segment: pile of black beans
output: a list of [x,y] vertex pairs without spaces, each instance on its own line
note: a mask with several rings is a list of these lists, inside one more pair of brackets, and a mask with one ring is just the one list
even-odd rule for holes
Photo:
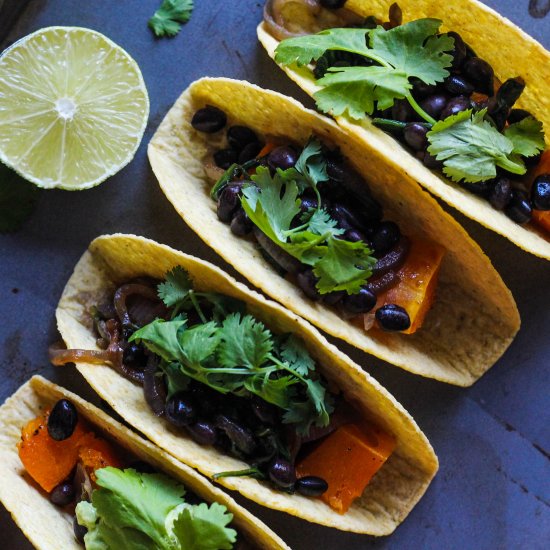
[[[245,177],[230,182],[220,190],[217,202],[217,214],[220,221],[230,225],[231,231],[238,236],[252,235],[269,259],[278,267],[280,272],[291,274],[307,297],[316,301],[320,301],[343,312],[348,318],[369,312],[375,307],[378,295],[399,283],[397,271],[405,262],[409,249],[409,242],[394,221],[383,220],[383,207],[372,196],[367,186],[357,173],[347,166],[338,152],[326,150],[327,171],[330,179],[319,186],[323,205],[344,232],[341,238],[354,242],[363,241],[372,249],[377,260],[371,280],[357,294],[349,295],[345,292],[337,292],[321,295],[316,288],[317,279],[310,267],[300,262],[281,249],[253,225],[241,205],[242,187],[252,182]],[[382,329],[390,331],[402,331],[410,327],[410,319],[404,308],[394,304],[381,306],[376,312],[376,318]],[[208,106],[197,111],[192,118],[192,126],[200,132],[212,133],[222,130],[228,121],[225,113],[216,107]],[[294,167],[301,152],[291,145],[279,145],[257,162],[270,168],[273,174],[277,168],[285,170]],[[318,206],[316,196],[310,188],[301,195],[301,213],[296,216],[293,226],[301,225],[300,217],[303,213]],[[241,134],[255,135],[253,131],[242,126],[231,126],[227,131],[227,140],[231,147],[230,137],[238,127]],[[214,153],[214,160],[220,152],[228,149],[220,149]],[[246,158],[245,162],[253,159]]]
[[289,491],[296,491],[307,496],[318,496],[327,490],[328,485],[320,477],[297,478],[294,464],[285,450],[289,445],[284,435],[290,428],[282,424],[281,412],[278,408],[256,397],[244,398],[217,392],[200,383],[192,382],[186,390],[177,393],[167,400],[165,408],[165,418],[177,428],[184,429],[198,444],[218,447],[223,452],[244,460],[252,464],[277,487]]

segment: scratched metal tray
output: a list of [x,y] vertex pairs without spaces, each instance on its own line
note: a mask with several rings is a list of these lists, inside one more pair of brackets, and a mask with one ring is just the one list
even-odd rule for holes
[[[212,261],[233,272],[185,226],[160,191],[146,159],[146,145],[157,125],[182,90],[193,80],[204,75],[239,77],[294,96],[311,106],[310,101],[272,64],[256,41],[255,28],[262,15],[260,1],[198,0],[191,21],[174,40],[155,40],[145,23],[161,0],[93,0],[0,0],[0,49],[25,34],[48,25],[79,25],[99,30],[126,48],[142,68],[151,98],[151,116],[142,146],[132,164],[98,188],[79,193],[43,191],[33,216],[18,233],[0,237],[0,402],[36,371],[86,395],[94,395],[72,368],[55,369],[47,364],[46,346],[56,338],[54,308],[71,270],[91,239],[102,233],[121,231],[142,234]],[[550,537],[550,418],[549,414],[550,326],[550,264],[524,253],[504,239],[457,215],[490,257],[517,299],[523,322],[521,332],[506,354],[472,389],[461,389],[413,376],[360,353],[338,341],[340,346],[381,381],[414,416],[437,450],[441,464],[440,472],[419,504],[392,536],[382,539],[348,534],[313,525],[238,499],[270,525],[296,550],[323,549],[401,548],[498,550],[547,548]],[[550,2],[546,0],[492,0],[487,3],[510,18],[550,48]],[[0,548],[24,550],[31,547],[0,506]]]

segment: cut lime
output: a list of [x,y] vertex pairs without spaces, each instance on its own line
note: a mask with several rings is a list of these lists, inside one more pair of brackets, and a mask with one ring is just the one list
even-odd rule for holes
[[0,160],[40,187],[76,190],[95,186],[124,167],[133,157],[142,138],[149,112],[149,102],[146,88],[139,68],[134,60],[121,48],[98,32],[76,27],[50,27],[38,31],[16,42],[0,56]]

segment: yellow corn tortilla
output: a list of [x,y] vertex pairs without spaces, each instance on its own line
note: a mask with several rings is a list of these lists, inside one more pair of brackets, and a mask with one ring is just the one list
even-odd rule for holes
[[[404,22],[429,17],[442,20],[442,32],[457,31],[477,54],[491,64],[497,77],[503,81],[511,77],[522,76],[527,84],[516,106],[527,110],[543,123],[546,133],[546,146],[550,148],[550,94],[547,89],[550,81],[550,53],[540,44],[514,24],[487,6],[475,0],[455,0],[444,2],[436,0],[399,0]],[[485,200],[467,191],[457,184],[427,168],[396,140],[373,125],[369,117],[359,122],[343,116],[335,117],[337,122],[345,131],[359,139],[367,148],[375,148],[386,157],[388,164],[407,178],[414,180],[465,215],[508,239],[525,251],[545,259],[550,259],[550,235],[532,224],[521,226],[493,207]],[[382,20],[387,20],[389,7],[395,0],[348,0],[344,6],[351,11],[363,16],[373,15]],[[293,81],[311,96],[319,89],[311,72],[305,67],[290,66],[282,68]],[[272,59],[279,42],[269,32],[264,22],[257,27],[258,38]]]
[[[511,342],[519,328],[519,316],[513,297],[483,252],[454,219],[443,211],[436,201],[406,174],[396,169],[382,153],[350,132],[346,132],[331,120],[305,108],[295,100],[244,82],[227,79],[203,79],[194,83],[182,94],[159,127],[149,146],[149,159],[163,191],[186,222],[201,238],[256,287],[326,332],[378,357],[414,373],[462,386],[470,385],[495,363]],[[367,332],[345,320],[334,309],[308,299],[296,285],[280,277],[262,255],[254,241],[235,236],[228,225],[219,222],[216,213],[216,204],[208,195],[213,184],[204,171],[203,162],[211,136],[195,131],[189,123],[194,112],[206,104],[216,105],[228,114],[229,122],[243,124],[264,135],[282,136],[304,145],[311,134],[340,147],[343,154],[368,183],[373,194],[384,206],[386,218],[397,221],[404,233],[434,241],[446,248],[434,305],[421,329],[411,336],[372,330]]]
[[34,376],[4,403],[0,408],[0,500],[31,543],[39,550],[81,550],[85,547],[75,540],[72,523],[73,516],[50,502],[47,494],[39,488],[26,473],[18,455],[16,445],[21,440],[21,428],[61,398],[69,399],[76,407],[81,417],[87,420],[97,435],[108,439],[140,460],[144,461],[178,481],[208,503],[215,502],[225,505],[234,517],[231,525],[239,531],[239,537],[243,537],[254,549],[290,549],[287,545],[270,529],[231,498],[193,470],[124,426],[93,405],[71,392],[46,380],[40,376]]
[[[188,271],[198,291],[214,291],[245,301],[249,312],[277,332],[294,333],[303,340],[321,372],[331,384],[340,389],[347,401],[354,405],[357,411],[394,436],[397,442],[395,451],[346,514],[340,515],[319,499],[287,494],[272,488],[266,483],[248,477],[220,478],[219,483],[264,506],[280,510],[309,521],[344,530],[375,535],[388,535],[404,519],[425,491],[438,467],[437,459],[428,441],[410,416],[390,394],[349,358],[327,342],[311,325],[279,305],[248,289],[211,264],[141,237],[125,235],[102,236],[94,240],[77,265],[64,291],[56,313],[59,331],[69,348],[96,349],[96,341],[88,311],[104,295],[114,291],[115,285],[137,276],[163,277],[167,271],[179,264]],[[222,454],[214,448],[198,445],[181,430],[175,430],[165,419],[154,416],[145,401],[142,388],[121,376],[109,366],[78,364],[77,368],[97,392],[131,425],[173,456],[209,477],[218,472],[247,468],[247,463]]]

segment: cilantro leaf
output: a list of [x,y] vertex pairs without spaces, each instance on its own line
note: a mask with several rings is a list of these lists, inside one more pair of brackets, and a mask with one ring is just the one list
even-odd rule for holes
[[194,7],[193,0],[163,0],[161,6],[149,20],[148,24],[158,38],[166,36],[173,37],[180,31],[182,23],[186,23],[190,19],[192,11]]
[[409,22],[386,31],[383,27],[378,27],[370,31],[370,40],[372,51],[378,57],[391,65],[395,70],[405,74],[409,77],[416,77],[428,84],[434,84],[443,80],[450,72],[446,69],[451,66],[453,57],[447,52],[453,51],[454,39],[446,35],[436,36],[442,23],[439,19],[426,18]]
[[242,317],[239,313],[229,315],[224,321],[220,333],[221,343],[218,352],[219,361],[225,366],[234,367],[243,366],[252,369],[259,368],[267,359],[273,348],[272,335],[263,324],[249,315]]
[[[446,35],[437,35],[442,21],[435,19],[419,19],[386,31],[381,25],[368,31],[361,29],[333,29],[316,34],[283,40],[275,50],[275,60],[282,65],[298,64],[303,65],[317,60],[328,51],[334,50],[345,51],[362,56],[375,64],[370,66],[332,67],[317,82],[322,88],[314,94],[319,110],[336,116],[347,112],[352,119],[363,119],[366,113],[372,114],[376,108],[382,110],[391,107],[397,99],[410,98],[411,87],[410,78],[415,77],[430,85],[443,81],[453,60],[449,52],[453,49],[454,39]],[[432,124],[434,120],[416,104],[415,110]]]
[[167,273],[165,277],[166,281],[158,285],[157,292],[160,299],[164,302],[167,307],[173,307],[182,302],[188,297],[189,291],[193,289],[193,284],[186,270],[179,266],[177,266]]
[[298,198],[298,187],[294,181],[285,182],[281,175],[282,170],[278,170],[272,179],[268,167],[258,167],[256,173],[252,178],[256,186],[248,186],[243,189],[243,206],[254,224],[264,231],[271,240],[285,240],[285,231],[289,228],[293,219],[300,211],[300,202]]
[[[308,222],[308,230],[317,235],[325,235],[327,234],[335,236],[344,234],[345,230],[337,227],[337,223],[330,215],[326,209],[322,208],[314,210],[309,217]],[[308,218],[304,215],[304,221]]]
[[128,340],[129,342],[138,341],[144,344],[154,353],[158,355],[166,361],[180,361],[184,360],[179,340],[179,334],[186,328],[187,321],[182,319],[177,319],[170,321],[166,321],[157,319],[152,322],[135,331]]
[[364,118],[365,112],[372,115],[377,101],[377,108],[383,110],[392,106],[395,100],[403,98],[407,96],[412,86],[408,80],[407,74],[389,67],[376,66],[368,67],[345,67],[331,68],[317,83],[323,87],[314,94],[319,109],[324,112],[329,112],[334,116],[342,115],[347,111],[350,117],[357,120]]
[[351,294],[358,293],[361,288],[372,274],[372,270],[377,260],[371,255],[371,251],[364,242],[354,242],[333,238],[329,238],[328,243],[328,249],[324,257],[314,265],[314,273],[319,279],[317,287],[321,293],[344,290]]
[[315,61],[320,57],[328,50],[349,51],[347,52],[362,54],[368,57],[369,51],[366,42],[366,37],[367,31],[364,29],[350,29],[329,29],[313,35],[301,36],[284,40],[278,45],[275,51],[275,61],[283,65],[289,65],[295,63],[299,66],[308,65],[311,61]]
[[16,173],[0,162],[0,233],[5,233],[15,231],[21,227],[31,214],[33,210],[39,194],[38,189],[32,184],[19,177]]
[[322,144],[317,138],[310,138],[296,162],[295,167],[296,171],[304,176],[312,188],[316,188],[317,184],[330,179],[327,173],[327,164],[322,152]]
[[290,335],[280,343],[280,356],[288,365],[293,371],[304,377],[315,370],[315,363],[309,354],[302,341],[294,335]]
[[278,378],[272,378],[261,376],[257,376],[251,377],[245,381],[245,388],[252,393],[257,395],[266,401],[283,409],[291,409],[294,405],[292,401],[293,393],[288,390],[291,386],[300,382],[298,378],[289,375]]
[[513,143],[513,153],[528,157],[534,156],[544,149],[545,145],[543,126],[541,122],[533,117],[529,116],[518,122],[513,124],[504,130],[504,135]]
[[238,537],[236,531],[227,527],[234,517],[224,506],[214,502],[209,506],[204,503],[197,505],[185,505],[180,508],[179,514],[173,522],[171,533],[182,550],[230,550]]
[[486,180],[496,176],[496,167],[498,166],[514,174],[524,174],[526,170],[524,163],[514,152],[514,144],[509,138],[502,134],[484,118],[488,110],[484,109],[473,113],[471,109],[464,111],[437,122],[427,134],[429,142],[428,152],[444,163],[443,172],[454,181],[477,182]]
[[185,358],[185,362],[190,365],[198,368],[201,363],[213,356],[221,340],[221,335],[217,323],[212,321],[207,323],[197,325],[180,333],[179,338],[179,345]]

